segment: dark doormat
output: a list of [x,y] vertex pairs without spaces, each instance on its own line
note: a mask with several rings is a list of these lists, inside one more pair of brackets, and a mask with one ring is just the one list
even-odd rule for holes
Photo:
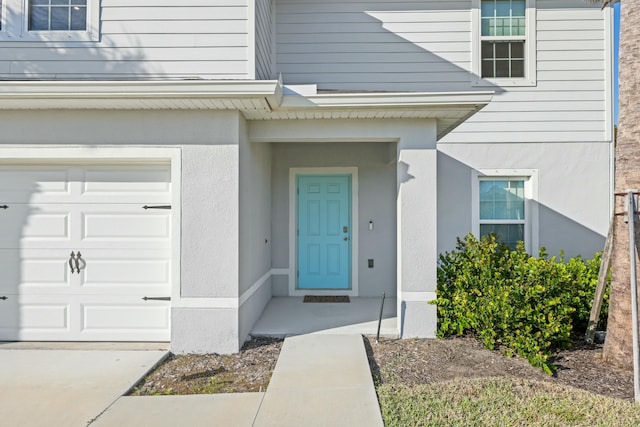
[[305,295],[303,301],[305,303],[349,303],[350,301],[349,296],[323,296]]

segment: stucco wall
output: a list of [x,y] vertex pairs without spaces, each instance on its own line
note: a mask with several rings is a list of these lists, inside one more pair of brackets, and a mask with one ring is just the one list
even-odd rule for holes
[[271,297],[271,279],[260,280],[268,276],[271,269],[271,158],[271,145],[252,143],[248,141],[246,121],[242,118],[239,124],[240,150],[239,187],[239,284],[239,295],[248,295],[246,301],[242,301],[239,310],[239,328],[241,341],[246,337]]
[[[14,152],[32,155],[38,149],[46,157],[51,150],[65,148],[69,160],[88,153],[94,147],[143,147],[135,155],[153,157],[157,149],[173,147],[181,153],[172,160],[172,170],[181,176],[172,176],[174,194],[181,195],[172,208],[175,214],[180,215],[182,222],[172,229],[175,237],[179,236],[179,257],[173,266],[182,272],[174,281],[172,295],[172,352],[236,352],[241,344],[238,319],[239,291],[239,182],[241,114],[237,112],[185,111],[114,111],[61,110],[55,111],[2,111],[0,122],[3,132],[0,142],[4,148],[15,147]],[[113,160],[121,159],[116,155]]]
[[[357,167],[359,182],[359,216],[358,220],[359,234],[359,296],[379,296],[385,291],[389,296],[396,295],[396,174],[395,154],[390,160],[390,143],[279,143],[273,144],[272,193],[272,223],[273,241],[272,264],[275,269],[289,269],[289,169],[295,167]],[[274,279],[274,295],[288,295],[288,281],[281,276]],[[374,268],[368,268],[367,259],[374,259]],[[371,219],[374,224],[374,230],[370,231],[367,226]]]
[[578,255],[591,258],[595,252],[602,250],[610,219],[610,143],[551,143],[543,144],[438,144],[438,251],[441,253],[455,248],[456,237],[462,237],[472,230],[471,205],[472,170],[481,169],[532,169],[538,172],[538,200],[533,200],[538,210],[538,245],[546,247],[550,255],[556,255],[563,249],[567,257]]

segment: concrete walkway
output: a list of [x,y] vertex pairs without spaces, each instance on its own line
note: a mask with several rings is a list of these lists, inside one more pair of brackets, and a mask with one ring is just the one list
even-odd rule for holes
[[374,427],[383,425],[362,337],[358,335],[319,335],[315,334],[290,337],[285,340],[272,378],[253,426],[259,427],[274,426],[303,426],[307,427],[326,426]]
[[146,397],[121,397],[93,423],[91,427],[166,426],[209,426],[218,425],[228,427],[304,426],[308,427],[321,426],[378,427],[383,425],[363,342],[361,335],[314,335],[291,336],[285,340],[271,381],[265,393]]

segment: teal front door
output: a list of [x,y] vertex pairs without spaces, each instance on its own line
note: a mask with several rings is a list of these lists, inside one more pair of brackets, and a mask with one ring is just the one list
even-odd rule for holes
[[351,175],[297,175],[297,184],[298,270],[298,289],[337,290],[346,290],[351,288],[350,279],[351,273]]

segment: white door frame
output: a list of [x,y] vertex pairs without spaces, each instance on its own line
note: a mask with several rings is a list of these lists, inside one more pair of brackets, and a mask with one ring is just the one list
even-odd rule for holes
[[[358,187],[358,167],[302,167],[289,169],[289,296],[302,296],[310,294],[319,295],[346,295],[355,297],[359,295],[358,267],[359,251],[359,234]],[[351,175],[351,225],[352,229],[351,238],[351,290],[296,290],[297,280],[297,209],[296,175],[310,175],[314,174],[331,175],[332,174]]]

